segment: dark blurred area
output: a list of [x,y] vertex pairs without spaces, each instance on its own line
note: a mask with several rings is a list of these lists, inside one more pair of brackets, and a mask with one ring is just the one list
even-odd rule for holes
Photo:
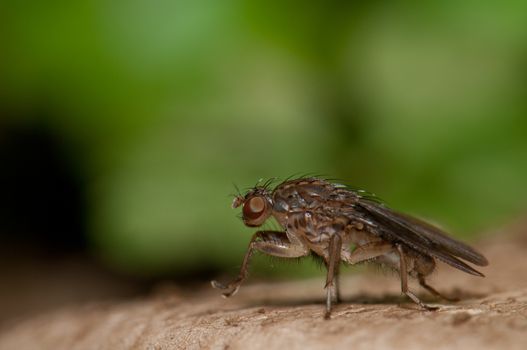
[[[164,279],[187,287],[221,274],[235,274],[252,231],[244,227],[230,207],[235,183],[243,189],[252,186],[260,179],[310,172],[324,174],[379,194],[390,206],[437,222],[466,241],[525,214],[527,207],[527,26],[527,5],[497,2],[412,4],[402,1],[383,2],[211,1],[0,1],[0,263],[4,281],[0,283],[0,320],[78,302],[142,294]],[[318,268],[310,262],[282,266],[264,258],[258,258],[252,266],[255,278],[297,278],[317,274]]]
[[[2,278],[0,293],[0,303],[1,311],[0,322],[71,303],[131,295],[135,295],[144,291],[147,285],[146,281],[141,282],[109,271],[92,257],[88,249],[86,198],[86,184],[76,162],[67,155],[67,145],[62,142],[62,137],[44,124],[17,125],[6,122],[7,118],[0,122],[0,162],[2,169],[0,177],[0,271]],[[46,120],[46,113],[37,109],[31,118]],[[15,119],[29,116],[9,116]]]
[[87,216],[86,209],[86,186],[72,162],[65,153],[66,145],[60,143],[61,137],[45,126],[39,125],[15,126],[17,125],[2,125],[2,137],[0,141],[0,162],[2,169],[0,176],[0,191],[2,195],[0,201],[0,233],[3,247],[17,245],[30,248],[45,254],[57,254],[83,251],[86,247]]

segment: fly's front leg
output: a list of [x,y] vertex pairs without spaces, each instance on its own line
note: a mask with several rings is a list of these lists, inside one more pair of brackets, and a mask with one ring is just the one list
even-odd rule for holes
[[246,253],[244,257],[238,277],[229,283],[225,285],[214,280],[210,282],[214,288],[218,289],[229,290],[228,292],[223,293],[223,297],[229,297],[235,294],[238,290],[242,282],[247,278],[249,265],[251,257],[255,250],[259,251],[272,256],[287,258],[295,258],[305,256],[309,254],[309,248],[298,242],[292,243],[288,238],[285,232],[275,231],[259,231],[253,235]]
[[413,293],[408,289],[407,273],[407,269],[406,258],[403,248],[402,244],[396,244],[397,251],[399,256],[400,267],[401,289],[402,293],[408,296],[411,300],[417,304],[422,308],[430,311],[439,309],[436,307],[430,306],[424,303]]
[[332,303],[332,297],[337,295],[336,286],[338,285],[335,283],[336,279],[335,277],[338,275],[338,269],[340,264],[342,245],[342,240],[339,234],[334,234],[331,238],[329,244],[328,252],[327,269],[327,276],[325,288],[326,288],[326,308],[325,319],[329,319],[331,315]]

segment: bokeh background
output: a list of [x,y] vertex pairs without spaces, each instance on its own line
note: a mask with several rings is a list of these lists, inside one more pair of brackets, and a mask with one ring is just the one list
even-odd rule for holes
[[[245,228],[230,207],[235,184],[242,188],[253,186],[260,178],[284,177],[307,172],[325,174],[378,194],[391,206],[437,222],[467,240],[521,216],[527,209],[527,6],[525,2],[477,1],[407,2],[285,1],[199,0],[67,1],[0,1],[0,233],[4,282],[0,293],[10,306],[17,296],[29,310],[38,306],[31,291],[39,290],[38,300],[75,300],[79,288],[89,297],[141,290],[144,285],[167,279],[181,284],[236,274],[252,230]],[[302,276],[318,273],[311,263],[283,265],[258,257],[252,267],[255,278]]]

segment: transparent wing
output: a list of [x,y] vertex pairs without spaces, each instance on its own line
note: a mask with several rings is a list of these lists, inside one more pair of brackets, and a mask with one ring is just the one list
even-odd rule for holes
[[488,265],[488,261],[484,256],[467,245],[450,237],[438,228],[413,217],[393,211],[380,203],[365,199],[360,199],[355,205],[355,209],[369,215],[377,226],[378,233],[386,239],[393,241],[400,241],[425,254],[433,256],[454,267],[471,274],[479,276],[484,276],[483,274],[459,259],[467,261],[479,266],[484,266]]

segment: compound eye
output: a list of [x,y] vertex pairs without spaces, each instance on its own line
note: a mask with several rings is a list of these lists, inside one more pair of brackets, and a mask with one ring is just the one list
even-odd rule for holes
[[245,218],[252,219],[256,219],[260,217],[264,212],[266,208],[266,203],[265,199],[259,196],[257,196],[250,199],[244,204],[243,209],[243,214]]

